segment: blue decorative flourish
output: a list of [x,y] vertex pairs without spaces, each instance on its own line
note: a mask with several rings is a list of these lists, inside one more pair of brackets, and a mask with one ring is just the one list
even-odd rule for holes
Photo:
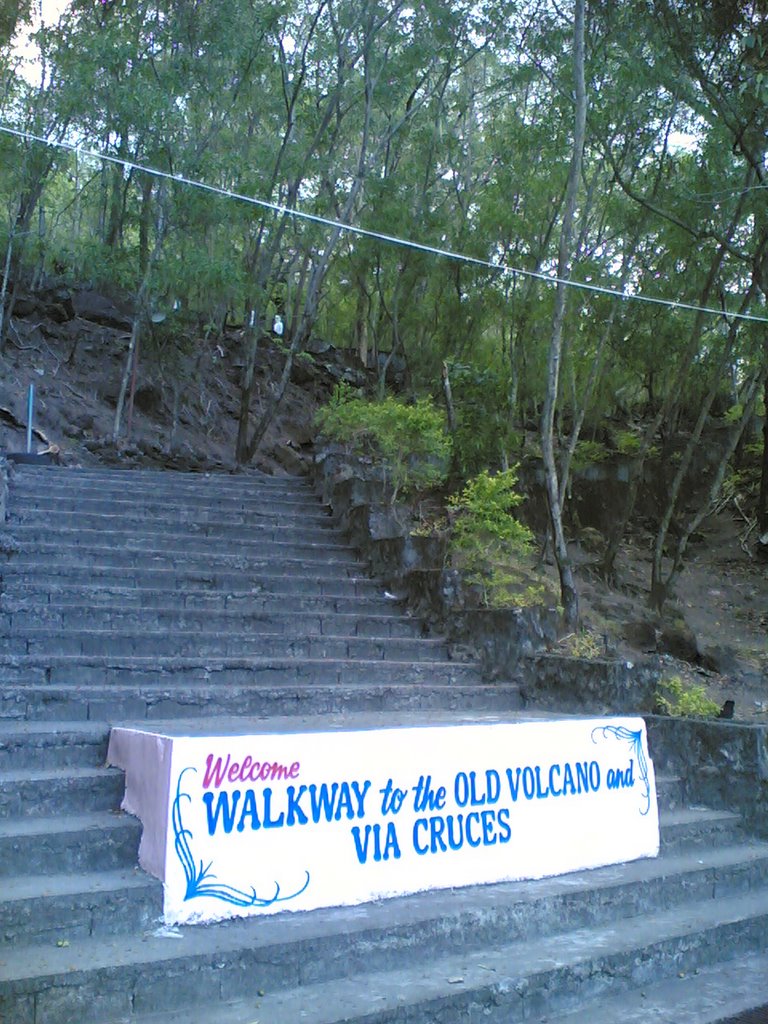
[[601,733],[604,739],[607,733],[618,739],[629,742],[636,757],[641,778],[644,788],[642,795],[645,809],[641,809],[640,814],[644,816],[648,814],[651,802],[650,793],[649,766],[643,748],[641,730],[633,731],[621,726],[608,725],[592,729],[592,743],[596,742],[595,733]]
[[275,894],[267,898],[258,896],[254,886],[249,893],[223,883],[215,882],[216,876],[211,870],[213,862],[204,865],[202,861],[196,863],[190,844],[194,834],[183,823],[181,809],[182,800],[191,801],[191,797],[181,790],[182,779],[187,771],[198,771],[193,767],[187,767],[179,773],[176,796],[172,808],[172,823],[175,839],[175,851],[182,865],[186,880],[185,901],[198,897],[207,897],[214,898],[238,907],[266,907],[278,902],[285,902],[295,898],[303,893],[309,885],[310,875],[307,870],[303,886],[289,895],[280,895],[280,884],[275,882]]

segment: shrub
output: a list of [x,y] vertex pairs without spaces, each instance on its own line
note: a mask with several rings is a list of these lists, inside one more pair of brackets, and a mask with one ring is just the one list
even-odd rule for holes
[[370,401],[360,397],[348,386],[339,384],[330,403],[318,413],[316,422],[321,433],[330,439],[344,444],[350,454],[368,455],[381,462],[390,481],[392,503],[402,493],[413,494],[441,484],[446,480],[450,460],[451,442],[445,430],[443,414],[435,408],[430,399],[421,399],[411,406],[390,397],[380,401]]
[[512,606],[527,606],[544,602],[550,597],[546,581],[533,575],[526,563],[534,542],[532,532],[511,514],[523,499],[516,490],[517,482],[516,468],[492,475],[485,470],[469,481],[459,495],[452,497],[449,504],[453,514],[453,524],[449,553],[454,565],[465,572],[468,582],[480,588],[484,604],[491,607]]
[[578,440],[574,454],[574,466],[582,468],[590,464],[601,462],[607,459],[609,455],[608,449],[602,443],[588,440]]
[[660,682],[659,688],[656,693],[656,702],[667,714],[677,717],[718,717],[721,707],[707,696],[704,687],[700,685],[693,685],[687,686],[679,676],[673,676]]
[[635,432],[628,430],[618,431],[616,438],[616,450],[621,454],[627,456],[633,456],[638,454],[642,445],[641,439]]
[[605,656],[604,642],[602,638],[586,629],[582,629],[563,638],[560,642],[569,655],[575,658],[596,659]]

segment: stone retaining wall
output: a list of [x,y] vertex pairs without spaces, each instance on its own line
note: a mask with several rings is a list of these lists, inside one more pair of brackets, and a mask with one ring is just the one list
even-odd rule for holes
[[409,509],[386,502],[386,484],[380,471],[369,461],[350,457],[340,449],[331,447],[320,452],[315,461],[315,485],[340,521],[345,533],[376,575],[426,623],[479,661],[485,679],[519,681],[526,699],[537,706],[590,714],[651,712],[659,676],[658,661],[654,658],[637,665],[614,659],[580,659],[550,652],[558,638],[559,616],[554,608],[539,607],[492,609],[477,607],[477,593],[463,583],[460,573],[446,566],[446,541],[413,533]]
[[768,837],[768,726],[710,720],[672,718],[652,715],[646,717],[649,741],[657,770],[661,767],[673,771],[684,780],[686,798],[691,802],[741,813],[749,832]]

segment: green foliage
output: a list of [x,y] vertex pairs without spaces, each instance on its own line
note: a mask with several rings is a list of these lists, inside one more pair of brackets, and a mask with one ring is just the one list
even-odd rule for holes
[[608,450],[602,443],[588,440],[578,440],[574,454],[574,466],[581,467],[606,460],[609,456]]
[[581,629],[577,632],[568,635],[560,641],[560,645],[574,658],[595,659],[602,657],[605,653],[603,641],[597,634],[585,629]]
[[485,470],[469,481],[461,493],[452,497],[449,503],[453,516],[453,526],[449,549],[451,563],[465,572],[467,580],[480,588],[484,604],[490,607],[528,606],[545,602],[550,596],[546,582],[533,574],[528,564],[533,540],[532,532],[514,517],[513,511],[523,500],[517,489],[517,469],[511,469],[492,476]]
[[491,366],[485,368],[453,362],[448,368],[457,421],[453,439],[455,466],[464,479],[484,469],[498,465],[502,451],[513,451],[519,439],[512,430],[507,398],[509,389],[508,373]]
[[368,455],[382,462],[391,484],[391,501],[395,501],[400,494],[412,495],[443,483],[446,479],[451,451],[451,442],[445,430],[444,416],[429,399],[421,399],[411,406],[389,396],[381,401],[370,401],[357,396],[348,385],[339,384],[330,403],[317,414],[317,426],[328,439],[342,443],[352,455]]
[[627,430],[617,431],[615,440],[616,450],[621,454],[627,456],[633,456],[638,454],[641,448],[642,444],[640,437],[632,431]]
[[704,687],[700,685],[686,685],[678,674],[661,681],[655,696],[658,705],[662,707],[667,714],[677,717],[717,717],[720,710],[719,704],[707,697]]

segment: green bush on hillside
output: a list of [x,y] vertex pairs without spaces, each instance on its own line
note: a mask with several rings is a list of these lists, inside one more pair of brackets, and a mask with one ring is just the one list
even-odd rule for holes
[[656,703],[669,715],[677,717],[717,717],[721,707],[707,696],[704,687],[700,685],[686,685],[679,675],[662,680],[656,693]]
[[409,405],[390,397],[380,401],[370,401],[356,395],[349,387],[339,386],[329,404],[319,411],[316,422],[321,433],[329,439],[343,444],[350,454],[371,456],[381,461],[391,485],[391,499],[393,503],[400,494],[416,494],[445,482],[450,464],[451,442],[446,432],[443,415],[427,397]]
[[480,588],[483,603],[490,607],[527,606],[544,602],[550,597],[546,581],[534,575],[527,564],[533,545],[533,533],[515,518],[513,511],[523,500],[517,489],[517,472],[514,468],[494,475],[484,471],[469,481],[461,492],[449,501],[454,520],[449,550],[452,563],[466,574],[468,582]]

